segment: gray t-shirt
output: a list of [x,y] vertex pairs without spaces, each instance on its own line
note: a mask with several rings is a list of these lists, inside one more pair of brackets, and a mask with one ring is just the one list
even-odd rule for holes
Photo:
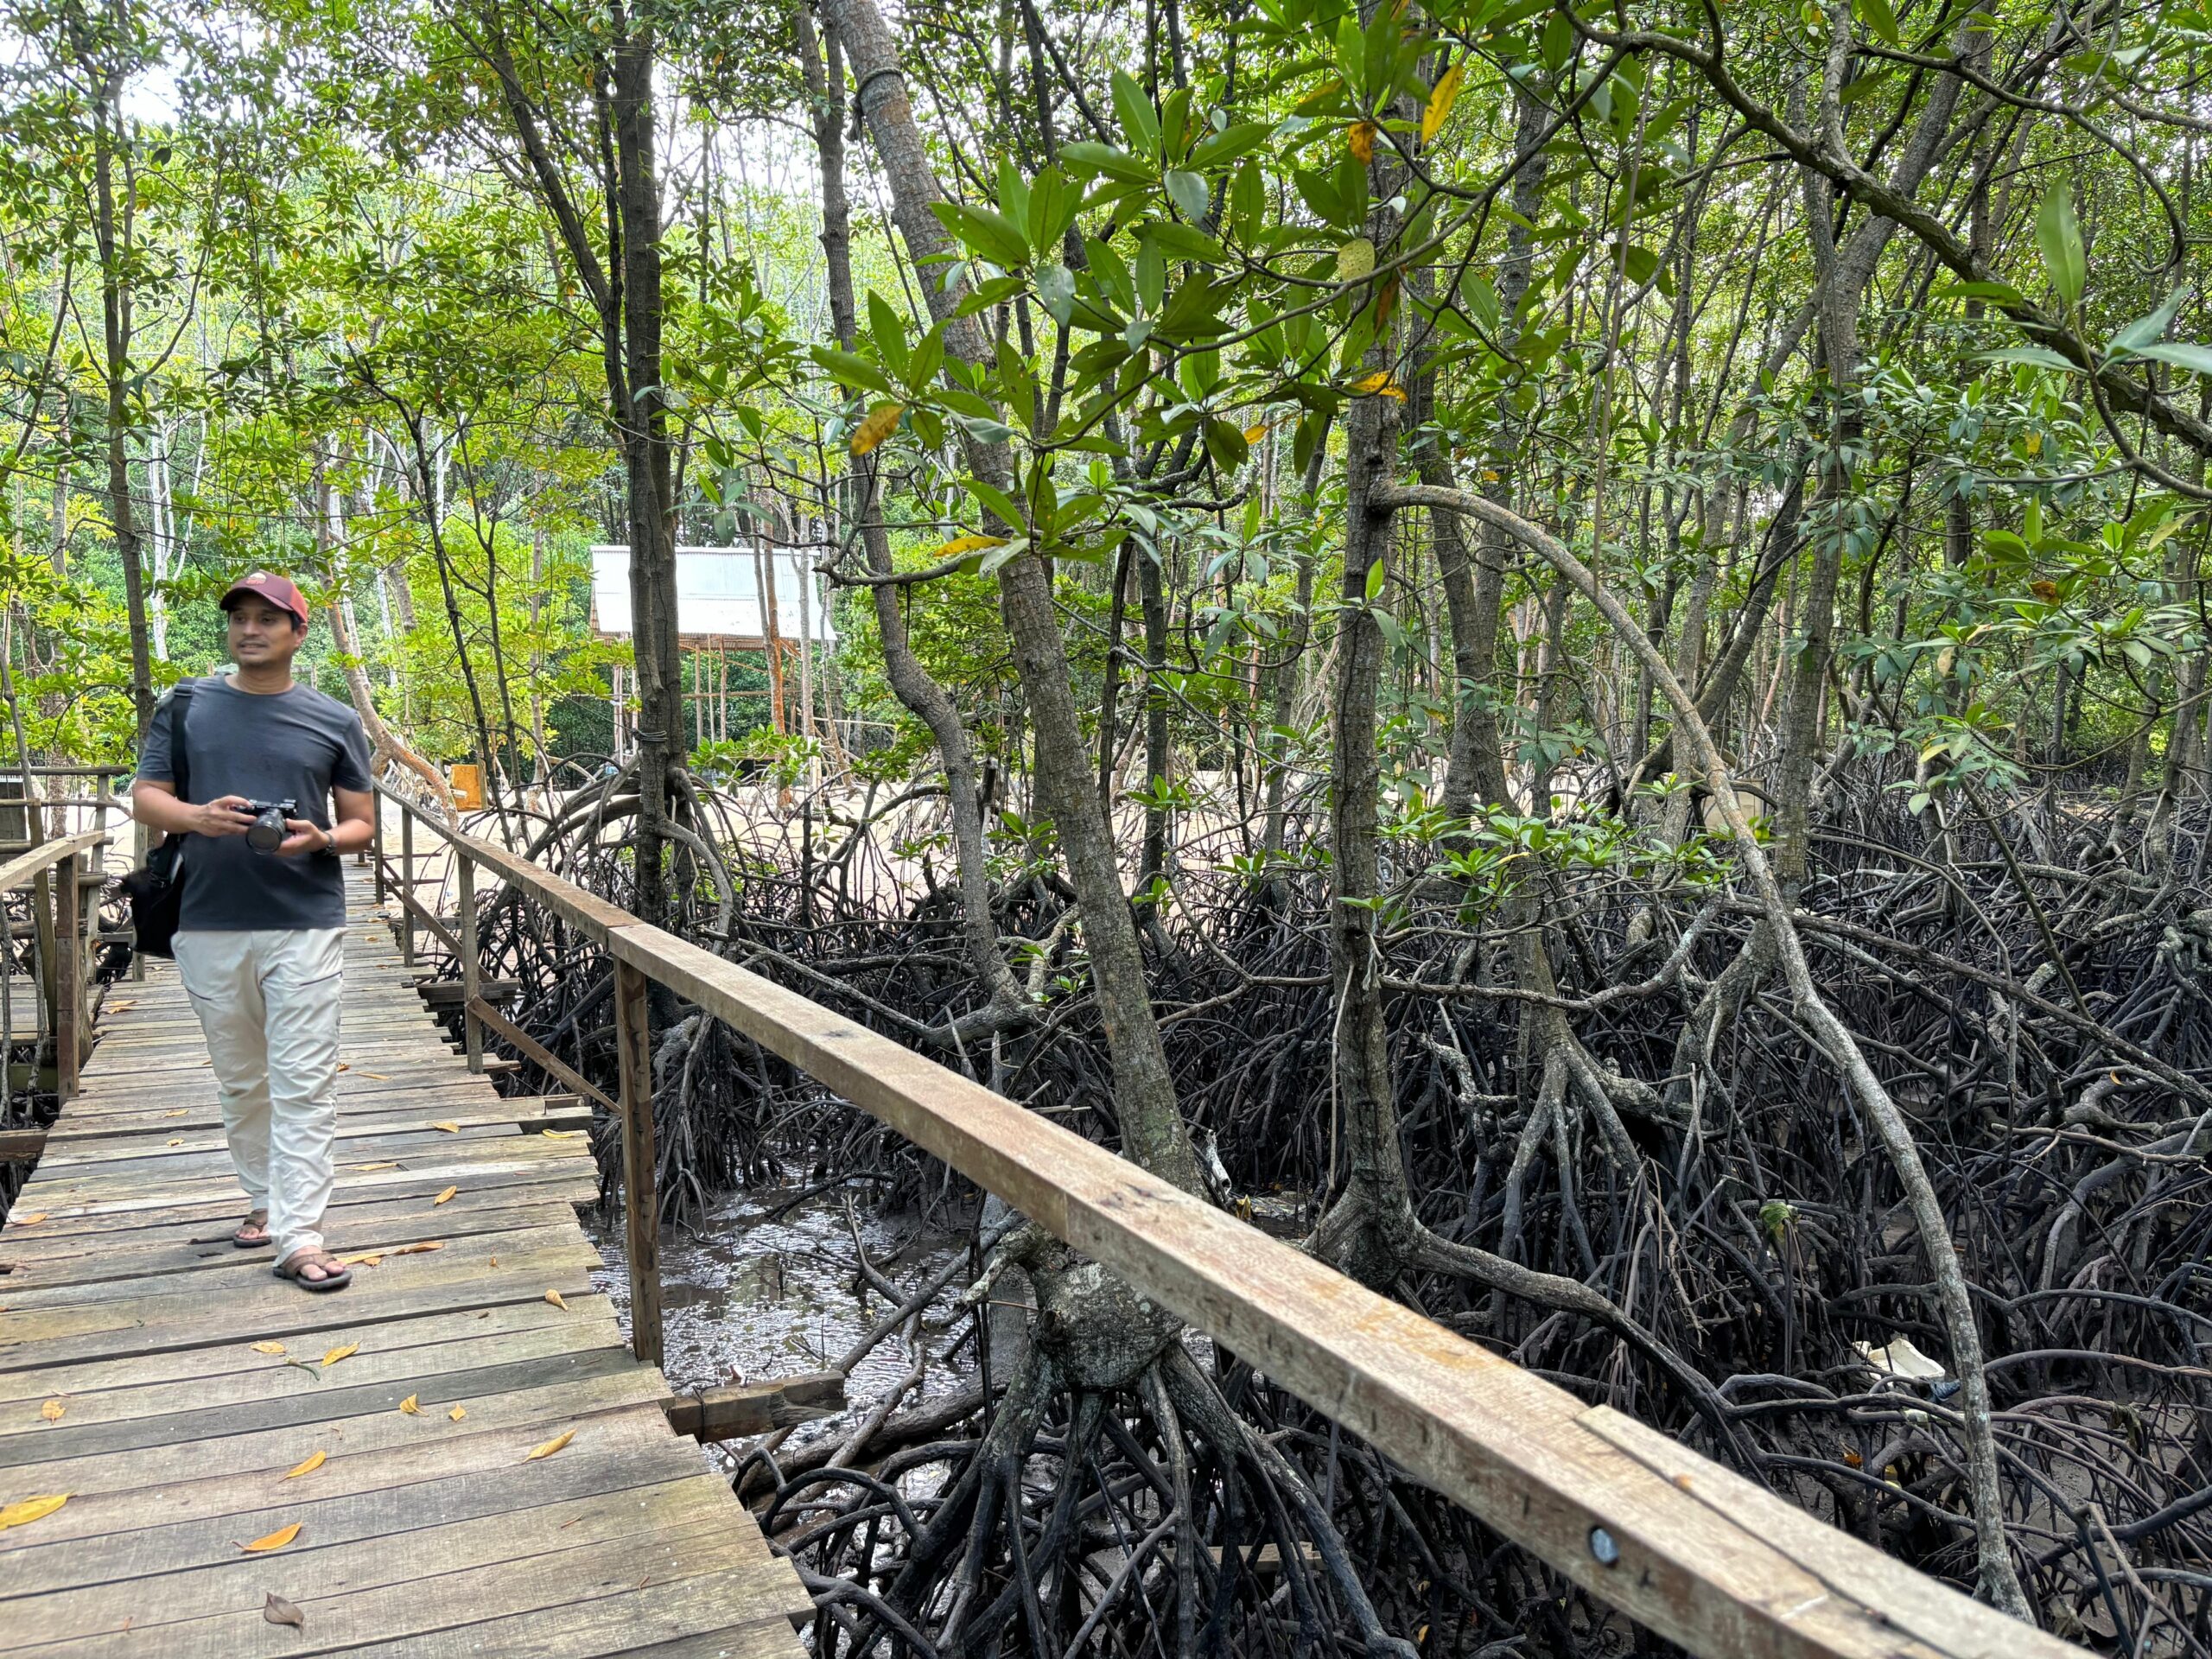
[[[365,791],[372,788],[370,750],[359,716],[345,704],[302,683],[274,695],[243,691],[219,676],[195,681],[186,718],[189,802],[200,804],[230,794],[264,802],[296,801],[296,817],[330,828],[332,787]],[[180,931],[297,930],[341,927],[346,921],[342,865],[338,857],[321,853],[284,856],[255,851],[243,835],[211,837],[194,833],[185,842]],[[174,784],[175,692],[157,706],[137,770],[141,779]]]

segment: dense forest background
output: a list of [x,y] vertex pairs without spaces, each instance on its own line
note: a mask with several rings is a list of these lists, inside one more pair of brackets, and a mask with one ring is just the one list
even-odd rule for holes
[[[428,792],[451,760],[579,795],[500,793],[493,830],[636,909],[927,1050],[1592,1399],[1614,1402],[2004,1610],[2130,1658],[2212,1647],[2211,957],[2206,594],[2212,417],[2206,13],[2176,3],[1440,0],[994,0],[989,5],[301,0],[198,8],[8,0],[0,226],[7,753],[17,761],[127,757],[163,685],[214,660],[209,599],[245,567],[289,569],[321,606],[312,672],[363,712],[390,779]],[[960,1316],[1018,1269],[1043,1313],[1031,1343],[953,1414],[876,1415],[832,1460],[753,1467],[819,1589],[825,1649],[1592,1653],[1644,1638],[1222,1355],[1201,1366],[1166,1315],[1024,1229],[1006,1237]],[[660,1007],[664,1188],[678,1205],[741,1179],[862,1168],[912,1203],[944,1189],[727,1029]],[[806,550],[837,613],[836,651],[741,669],[731,746],[778,766],[765,790],[707,752],[674,627],[674,548],[753,540]],[[525,987],[516,1018],[580,1067],[607,1068],[606,976],[513,906],[487,931],[487,969]],[[589,638],[586,549],[630,544],[636,652]],[[1280,1586],[1212,1567],[1200,1546],[1261,1532],[1281,1546]],[[608,767],[617,665],[638,740]],[[889,1505],[881,1480],[927,1470],[926,1496]]]

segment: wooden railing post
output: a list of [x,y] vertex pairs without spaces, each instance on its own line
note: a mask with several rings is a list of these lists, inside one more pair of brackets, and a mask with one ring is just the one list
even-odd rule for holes
[[619,961],[613,966],[619,1060],[626,1252],[630,1279],[633,1351],[639,1361],[658,1365],[663,1359],[661,1290],[658,1255],[658,1208],[648,980],[639,969]]
[[375,902],[381,907],[387,895],[384,824],[385,798],[372,790],[371,797],[372,809],[372,836],[368,855],[372,866]]
[[84,861],[73,855],[61,862],[54,871],[55,936],[54,1009],[54,1026],[57,1099],[65,1104],[78,1093],[80,1060],[79,1027],[83,1002],[81,900],[79,878]]
[[459,939],[464,994],[464,1035],[469,1070],[480,1072],[483,1067],[482,1029],[474,1008],[480,997],[480,967],[479,959],[474,862],[465,850],[454,846],[451,853],[457,864],[459,903]]
[[[399,802],[401,826],[400,878],[404,896],[410,899],[416,897],[414,863],[413,815],[410,804],[404,799]],[[403,903],[402,923],[402,957],[404,965],[413,967],[416,962],[414,912],[410,906]]]

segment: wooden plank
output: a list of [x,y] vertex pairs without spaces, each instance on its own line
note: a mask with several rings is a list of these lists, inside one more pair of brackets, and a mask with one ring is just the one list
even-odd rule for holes
[[35,1162],[41,1155],[48,1137],[47,1130],[32,1128],[0,1131],[0,1162]]

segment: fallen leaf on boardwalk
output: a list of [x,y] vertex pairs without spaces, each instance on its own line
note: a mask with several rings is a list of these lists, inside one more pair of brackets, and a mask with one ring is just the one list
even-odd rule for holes
[[42,1404],[41,1414],[46,1421],[54,1422],[60,1421],[65,1414],[66,1408],[64,1402],[59,1398],[50,1398]]
[[495,1268],[499,1264],[497,1256],[494,1255],[490,1257],[489,1265]]
[[170,1138],[166,1144],[169,1147],[175,1147],[182,1144],[181,1138]]
[[162,1116],[166,1119],[184,1116],[188,1115],[189,1109],[177,1109],[162,1113]]
[[443,1249],[442,1241],[425,1241],[392,1249],[385,1253],[395,1255],[405,1255],[435,1251]]
[[455,1122],[437,1122],[429,1126],[434,1129],[449,1133],[458,1133],[460,1126]]
[[560,1293],[556,1289],[549,1289],[544,1294],[543,1300],[566,1312],[567,1306]]
[[243,1551],[251,1553],[265,1553],[281,1549],[294,1541],[301,1531],[301,1523],[292,1523],[255,1541],[237,1546]]
[[337,1064],[336,1070],[340,1072],[344,1072],[350,1070],[350,1063],[341,1063]]
[[379,1081],[390,1081],[389,1077],[384,1074],[378,1074],[366,1071],[358,1074],[365,1078]]
[[411,1394],[401,1402],[397,1408],[402,1414],[421,1415],[417,1395]]
[[346,1267],[360,1266],[373,1267],[380,1265],[384,1252],[364,1253],[339,1258],[341,1265]]
[[359,1352],[359,1343],[353,1343],[334,1348],[326,1353],[321,1363],[327,1368]]
[[563,1139],[575,1137],[585,1133],[582,1130],[547,1128],[541,1131],[542,1135],[547,1138]]
[[564,1432],[535,1448],[525,1456],[524,1461],[538,1460],[556,1453],[569,1445],[573,1440],[575,1431],[570,1430]]
[[0,1504],[0,1532],[41,1520],[60,1510],[68,1500],[68,1493],[35,1496],[7,1504]]
[[304,1630],[304,1617],[297,1606],[283,1598],[269,1592],[264,1605],[263,1615],[265,1620],[273,1624],[288,1625],[296,1629]]
[[295,1479],[312,1472],[322,1465],[327,1459],[327,1451],[319,1449],[288,1472],[283,1478],[286,1480]]
[[401,1166],[396,1162],[375,1162],[352,1166],[351,1167],[358,1171],[365,1172],[394,1169]]
[[456,1404],[448,1414],[449,1421],[458,1422],[463,1420],[467,1414],[464,1408]]
[[46,1212],[36,1212],[28,1215],[11,1217],[16,1224],[24,1226],[35,1225],[46,1219]]
[[446,1204],[456,1196],[458,1192],[458,1185],[449,1185],[433,1198],[434,1207]]
[[251,1344],[253,1351],[268,1356],[277,1357],[283,1356],[287,1351],[284,1344],[280,1342],[266,1341]]

